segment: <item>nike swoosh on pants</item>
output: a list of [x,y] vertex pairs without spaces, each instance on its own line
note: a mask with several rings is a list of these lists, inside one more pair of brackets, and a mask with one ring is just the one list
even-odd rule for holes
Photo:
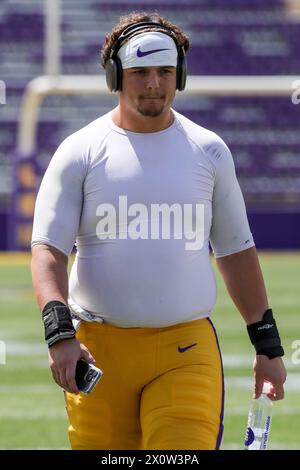
[[193,343],[195,344],[192,344],[186,347],[180,348],[182,347],[178,346],[178,352],[182,353],[191,348],[197,345],[197,343]]

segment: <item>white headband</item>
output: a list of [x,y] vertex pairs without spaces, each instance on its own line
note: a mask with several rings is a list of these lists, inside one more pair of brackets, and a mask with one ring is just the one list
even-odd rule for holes
[[122,68],[125,69],[136,67],[163,66],[170,66],[177,67],[177,56],[178,54],[176,45],[173,39],[166,34],[159,32],[145,32],[131,38],[122,46],[118,52],[118,56],[120,59],[122,64]]

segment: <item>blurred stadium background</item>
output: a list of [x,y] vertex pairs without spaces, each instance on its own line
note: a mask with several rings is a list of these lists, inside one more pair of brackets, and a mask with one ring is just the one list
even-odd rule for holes
[[[300,0],[146,0],[142,1],[126,0],[107,1],[97,0],[0,0],[0,78],[6,85],[6,100],[0,99],[0,251],[0,363],[0,449],[28,449],[67,448],[66,419],[62,394],[51,380],[40,321],[31,286],[28,252],[35,196],[42,175],[56,147],[68,135],[110,109],[116,102],[116,96],[81,93],[45,96],[38,116],[35,146],[20,152],[20,118],[24,109],[24,94],[31,79],[51,73],[104,78],[99,63],[99,50],[105,36],[121,15],[133,10],[157,10],[188,32],[191,40],[191,49],[188,55],[189,74],[196,76],[214,76],[225,82],[225,76],[247,76],[249,87],[258,77],[269,76],[290,79],[285,93],[258,93],[247,96],[235,92],[221,97],[219,92],[177,96],[174,107],[201,125],[217,132],[232,150],[240,183],[245,197],[250,223],[260,255],[272,307],[276,314],[286,352],[286,363],[289,373],[286,389],[286,399],[275,404],[270,441],[270,449],[300,449],[300,409],[298,402],[300,387],[300,356],[294,348],[300,340],[298,313],[300,302],[300,184],[300,106],[292,103],[293,83],[298,74],[300,81]],[[243,325],[217,274],[219,286],[219,298],[213,319],[218,329],[224,357],[227,392],[223,449],[242,449],[252,385],[251,366],[253,352]],[[54,16],[56,3],[60,3],[60,39],[58,46],[61,61],[55,62],[56,38]]]

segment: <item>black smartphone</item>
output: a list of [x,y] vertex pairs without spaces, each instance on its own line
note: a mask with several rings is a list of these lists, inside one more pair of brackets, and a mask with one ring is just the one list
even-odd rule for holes
[[77,362],[76,368],[75,377],[76,384],[79,390],[86,394],[90,394],[104,373],[98,368],[92,364],[91,364],[81,359]]

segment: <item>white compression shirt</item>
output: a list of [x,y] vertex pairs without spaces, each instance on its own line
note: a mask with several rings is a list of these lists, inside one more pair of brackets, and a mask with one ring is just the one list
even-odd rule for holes
[[[32,241],[32,245],[43,244],[52,246],[69,256],[76,241],[77,251],[69,282],[70,297],[75,304],[108,323],[121,327],[161,327],[209,316],[216,301],[216,284],[209,253],[209,241],[217,258],[247,249],[254,245],[248,223],[244,202],[236,176],[231,153],[220,137],[173,111],[175,118],[170,128],[154,133],[137,133],[124,130],[114,124],[109,112],[66,139],[59,147],[52,159],[41,184],[36,203]],[[174,209],[173,218],[160,216],[152,209],[163,206]],[[168,230],[177,209],[177,228]],[[192,213],[192,225],[184,224]],[[198,232],[199,239],[192,238]]]

